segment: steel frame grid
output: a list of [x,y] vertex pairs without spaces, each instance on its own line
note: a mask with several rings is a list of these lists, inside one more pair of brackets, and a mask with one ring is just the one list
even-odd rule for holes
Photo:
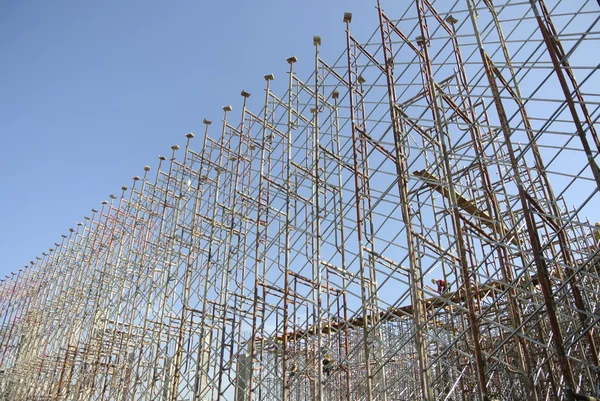
[[[1,282],[2,312],[0,390],[7,400],[151,400],[276,399],[280,400],[511,399],[541,400],[598,398],[597,311],[599,292],[597,229],[581,216],[594,217],[600,182],[595,159],[600,147],[595,129],[600,103],[593,87],[599,76],[589,52],[597,38],[598,9],[593,1],[572,2],[461,0],[450,2],[417,0],[389,18],[378,2],[379,27],[364,44],[351,35],[351,14],[344,14],[347,48],[331,65],[319,57],[321,38],[315,37],[314,70],[304,82],[296,74],[296,57],[288,58],[287,91],[276,97],[268,74],[262,111],[255,114],[246,107],[250,94],[244,92],[239,125],[231,106],[226,106],[220,129],[206,120],[202,146],[196,150],[188,133],[185,147],[173,146],[170,158],[160,156],[156,175],[147,165],[142,176],[96,210],[44,255]],[[452,285],[448,293],[440,295],[427,282],[442,277]],[[321,366],[326,354],[333,356],[331,372]]]

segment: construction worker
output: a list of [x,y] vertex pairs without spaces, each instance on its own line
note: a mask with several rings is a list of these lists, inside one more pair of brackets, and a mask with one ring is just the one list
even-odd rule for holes
[[593,236],[594,240],[596,246],[600,246],[600,222],[596,222],[595,224],[596,228],[593,232]]
[[291,381],[293,377],[294,377],[297,375],[299,368],[298,369],[298,364],[295,360],[290,367],[289,372],[288,379]]
[[442,279],[432,279],[431,282],[436,285],[437,285],[437,291],[439,294],[443,294],[446,291],[447,285],[446,281]]
[[286,388],[289,388],[293,379],[298,373],[298,364],[295,360],[290,366],[288,373],[287,381],[285,385]]
[[333,369],[333,365],[331,356],[327,353],[322,361],[322,368],[323,374],[325,374],[328,378],[331,374]]

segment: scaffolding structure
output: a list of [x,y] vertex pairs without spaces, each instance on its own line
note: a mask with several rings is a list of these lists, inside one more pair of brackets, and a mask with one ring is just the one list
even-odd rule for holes
[[[598,333],[600,286],[599,228],[588,220],[597,220],[600,183],[598,123],[600,112],[598,48],[600,9],[596,1],[504,0],[414,0],[388,15],[377,1],[378,22],[372,38],[361,42],[351,34],[352,14],[343,14],[347,45],[338,60],[328,63],[320,57],[321,38],[315,36],[312,74],[305,81],[296,76],[297,58],[289,57],[284,95],[274,94],[274,75],[265,75],[265,93],[257,114],[250,110],[250,93],[242,92],[241,108],[224,107],[221,125],[204,120],[205,130],[200,142],[188,133],[184,148],[174,145],[171,152],[102,204],[43,255],[0,282],[0,400],[159,400],[163,401],[338,400],[585,400],[600,396]],[[432,281],[446,281],[442,292]]]

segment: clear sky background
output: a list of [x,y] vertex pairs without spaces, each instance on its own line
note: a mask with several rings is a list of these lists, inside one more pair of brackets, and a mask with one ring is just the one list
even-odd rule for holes
[[312,36],[322,36],[321,56],[333,62],[345,47],[343,12],[353,12],[352,33],[359,39],[366,40],[378,25],[374,0],[305,0],[203,1],[199,0],[53,1],[0,0],[0,277],[19,269],[48,249],[112,193],[118,194],[122,185],[130,185],[132,176],[143,174],[143,165],[157,166],[157,155],[167,155],[172,144],[183,145],[185,133],[196,132],[199,147],[204,117],[219,122],[223,105],[231,104],[239,109],[242,89],[252,93],[250,108],[260,111],[265,74],[272,73],[284,84],[287,68],[286,58],[295,55],[299,58],[296,69],[309,71],[313,64]]

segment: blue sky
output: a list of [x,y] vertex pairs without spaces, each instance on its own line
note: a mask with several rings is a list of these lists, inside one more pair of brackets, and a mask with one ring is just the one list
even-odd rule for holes
[[[333,61],[342,52],[345,39],[342,18],[345,11],[353,12],[352,34],[363,40],[368,38],[377,25],[376,2],[363,0],[243,1],[84,1],[5,1],[0,2],[0,132],[2,155],[0,159],[0,276],[19,269],[47,249],[111,193],[117,193],[122,185],[129,185],[132,177],[141,173],[144,165],[156,166],[158,154],[167,154],[173,144],[183,144],[187,132],[202,133],[202,118],[218,121],[222,116],[221,106],[228,104],[239,107],[241,89],[257,95],[264,93],[264,74],[273,73],[283,81],[287,67],[286,58],[294,54],[299,58],[298,69],[311,69],[313,53],[312,37],[319,34],[323,39],[322,57]],[[261,95],[252,98],[251,109],[260,110]]]

